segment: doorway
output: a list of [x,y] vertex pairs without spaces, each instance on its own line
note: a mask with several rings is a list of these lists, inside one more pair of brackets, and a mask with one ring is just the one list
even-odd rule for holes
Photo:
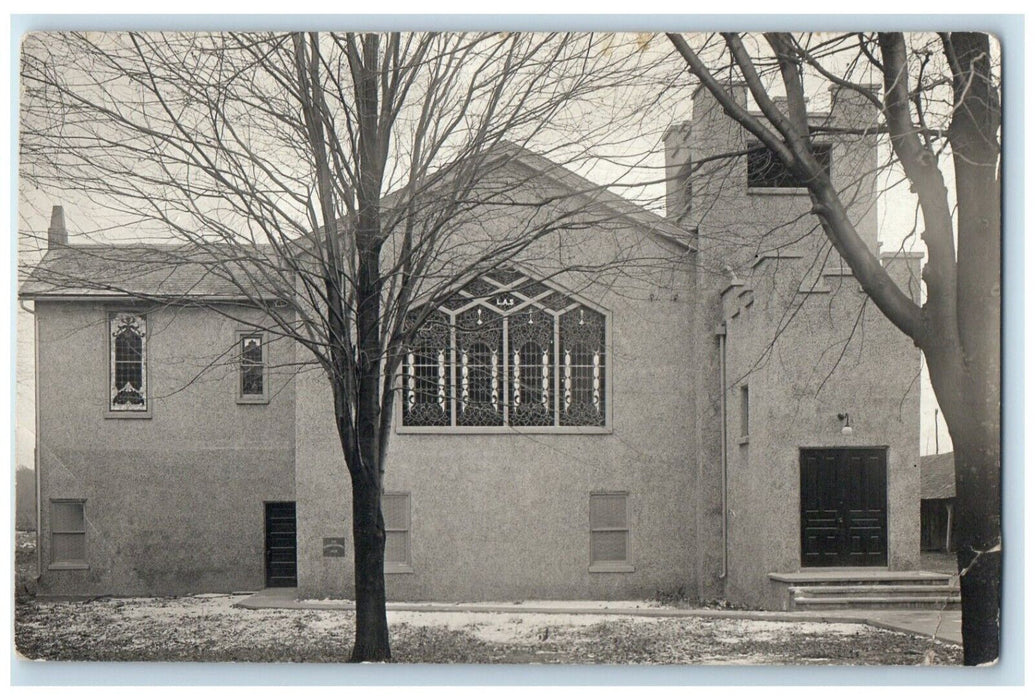
[[887,566],[887,448],[838,448],[804,449],[800,450],[801,486],[801,535],[802,567]]
[[265,567],[266,587],[297,587],[296,502],[266,502],[265,507]]

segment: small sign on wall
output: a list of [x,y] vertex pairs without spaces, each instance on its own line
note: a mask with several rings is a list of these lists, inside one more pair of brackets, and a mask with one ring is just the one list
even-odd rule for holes
[[332,537],[330,538],[323,538],[323,557],[345,557],[345,538],[341,537]]

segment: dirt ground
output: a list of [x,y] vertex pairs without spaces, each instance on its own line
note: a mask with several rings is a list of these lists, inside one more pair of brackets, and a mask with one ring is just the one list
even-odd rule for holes
[[919,568],[923,570],[944,573],[956,574],[958,571],[955,553],[950,553],[939,551],[924,551],[920,553]]
[[[390,611],[393,661],[408,663],[727,664],[880,665],[961,664],[961,648],[912,635],[848,623],[784,622],[708,618],[645,618],[610,615],[461,612],[442,613]],[[354,614],[348,611],[310,610],[249,610],[234,606],[247,596],[214,594],[174,598],[103,598],[82,602],[53,602],[36,600],[31,583],[35,562],[31,546],[22,547],[20,538],[16,559],[15,647],[24,658],[35,659],[124,661],[346,662],[354,630]]]

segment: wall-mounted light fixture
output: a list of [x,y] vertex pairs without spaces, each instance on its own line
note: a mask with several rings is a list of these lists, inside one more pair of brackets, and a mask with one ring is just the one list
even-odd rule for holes
[[837,416],[840,421],[843,421],[843,425],[841,429],[841,434],[845,436],[850,436],[854,433],[850,423],[850,419],[849,415],[846,411],[845,413],[839,413]]

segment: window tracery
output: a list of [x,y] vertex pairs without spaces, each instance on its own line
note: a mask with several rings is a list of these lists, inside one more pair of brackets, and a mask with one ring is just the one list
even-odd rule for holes
[[434,311],[418,331],[416,339],[406,356],[405,369],[404,421],[410,425],[448,426],[451,421],[449,368],[451,364],[450,321],[445,313]]
[[467,284],[436,308],[421,326],[404,358],[402,370],[402,425],[425,427],[602,427],[606,425],[606,317],[569,296],[511,269],[493,271]]
[[503,425],[503,404],[501,400],[501,368],[503,356],[503,316],[481,305],[457,314],[455,322],[456,345],[460,368],[460,394],[457,409],[456,424],[461,425]]
[[109,315],[110,348],[110,397],[109,410],[114,411],[131,411],[138,412],[147,411],[146,332],[146,316],[125,313],[113,313]]

